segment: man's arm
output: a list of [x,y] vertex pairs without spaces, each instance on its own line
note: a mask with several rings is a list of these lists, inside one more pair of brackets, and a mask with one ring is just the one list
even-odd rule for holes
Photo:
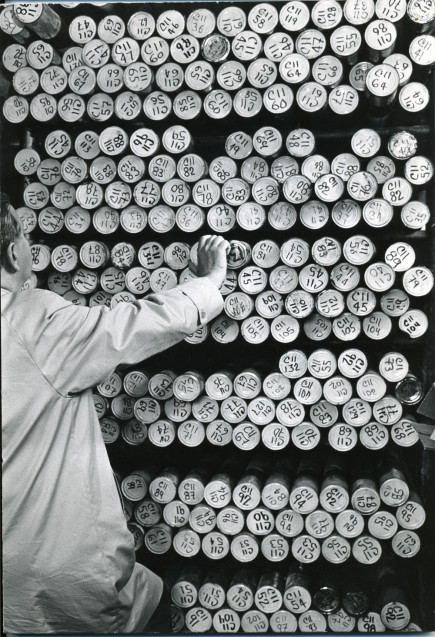
[[207,236],[200,239],[198,254],[198,270],[199,277],[164,293],[151,295],[134,303],[119,303],[113,310],[100,306],[89,308],[74,305],[56,297],[54,301],[51,294],[46,291],[45,308],[36,324],[23,320],[29,327],[23,330],[24,342],[42,372],[55,389],[63,395],[73,394],[100,383],[120,364],[136,364],[175,344],[218,315],[223,307],[222,297],[218,289],[226,274],[226,254],[227,242],[220,237]]

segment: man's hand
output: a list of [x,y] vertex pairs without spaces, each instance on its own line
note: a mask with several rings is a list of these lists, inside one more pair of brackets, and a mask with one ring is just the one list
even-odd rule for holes
[[198,246],[198,263],[196,267],[196,274],[201,277],[207,277],[219,288],[225,280],[227,269],[227,265],[226,254],[230,247],[228,241],[219,236],[213,235],[207,235],[200,238]]

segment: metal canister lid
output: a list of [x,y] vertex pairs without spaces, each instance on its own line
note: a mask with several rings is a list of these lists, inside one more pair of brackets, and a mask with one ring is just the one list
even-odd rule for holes
[[291,439],[294,446],[299,449],[304,450],[314,449],[320,442],[321,436],[319,429],[314,425],[310,423],[302,423],[291,429]]
[[278,201],[280,193],[278,182],[272,177],[263,177],[255,180],[255,181],[252,185],[252,195],[255,201],[259,204],[270,206]]
[[371,515],[368,520],[368,530],[373,537],[383,540],[392,538],[396,533],[398,526],[397,520],[391,512],[379,510]]
[[382,621],[379,613],[371,611],[364,616],[359,618],[357,622],[357,628],[359,632],[385,632],[385,626]]
[[244,339],[249,343],[254,344],[264,342],[268,337],[270,333],[270,326],[266,319],[258,316],[251,316],[243,321],[241,328],[241,332]]
[[238,613],[231,609],[227,608],[222,608],[215,613],[213,617],[213,627],[218,633],[222,633],[238,631],[241,625],[241,621]]
[[[262,47],[262,41],[259,35],[253,31],[247,30],[238,33],[232,41],[231,48],[233,55],[239,59],[246,62],[247,61],[255,60],[260,54]],[[251,81],[252,74],[248,71],[248,77]]]
[[240,328],[237,322],[225,316],[220,317],[222,318],[217,318],[211,325],[211,334],[214,339],[220,343],[227,343],[232,342],[236,339],[240,332]]
[[268,37],[264,43],[264,53],[267,58],[275,62],[280,62],[283,58],[292,53],[293,53],[294,47],[293,39],[289,34],[281,32],[274,32]]
[[285,315],[280,315],[273,319],[271,326],[271,333],[274,339],[283,343],[289,343],[294,341],[298,337],[300,330],[300,324],[296,319]]
[[15,123],[20,123],[25,120],[29,113],[29,105],[27,100],[23,97],[16,95],[6,98],[3,107],[3,113],[8,122]]
[[378,373],[369,371],[359,378],[356,385],[357,392],[360,397],[370,402],[375,402],[381,399],[385,395],[387,388],[386,382]]
[[244,159],[252,153],[253,147],[252,137],[242,131],[238,131],[228,136],[225,143],[225,150],[227,154],[230,158],[239,160]]
[[282,137],[277,128],[265,126],[257,130],[253,137],[253,147],[261,156],[270,156],[276,154],[281,149],[282,143]]
[[414,530],[419,528],[424,524],[426,517],[426,512],[420,501],[419,497],[415,494],[411,492],[408,501],[397,508],[396,513],[396,517],[401,527],[407,530]]
[[128,89],[139,93],[147,90],[151,86],[153,78],[153,73],[148,65],[143,62],[134,62],[126,67],[123,73],[123,77],[125,85]]
[[[295,559],[302,564],[306,564],[314,562],[320,557],[321,551],[320,544],[317,539],[305,534],[302,534],[294,538],[291,548],[292,554]],[[299,623],[300,629],[302,629],[304,613],[299,617]],[[323,616],[319,614],[323,620]],[[315,613],[317,611],[310,611]]]
[[[152,15],[146,12],[141,11],[132,14],[127,23],[127,31],[131,37],[137,40],[144,40],[150,37],[155,32],[155,21]],[[116,28],[117,23],[119,22],[115,21],[115,30],[114,37],[118,38],[124,35],[122,28]]]
[[313,230],[320,229],[327,224],[329,217],[329,211],[327,205],[323,202],[315,200],[306,202],[302,205],[299,211],[299,217],[303,226]]
[[361,376],[366,371],[368,363],[365,353],[357,349],[354,348],[343,351],[339,356],[338,361],[338,366],[341,373],[348,378],[356,378]]
[[313,341],[322,341],[326,339],[330,334],[332,330],[332,327],[330,319],[322,316],[319,314],[314,314],[304,322],[304,331],[308,338],[309,338]]
[[69,26],[69,35],[72,41],[80,45],[84,45],[85,44],[94,38],[97,32],[97,26],[94,20],[88,15],[74,17]]
[[254,308],[254,300],[246,293],[237,291],[228,295],[225,299],[224,309],[226,313],[231,319],[242,320],[248,317],[252,312]]
[[282,294],[289,294],[297,287],[298,279],[297,270],[286,265],[281,266],[278,266],[272,270],[269,276],[269,282],[272,289]]
[[379,370],[382,376],[389,382],[397,382],[403,379],[408,374],[409,366],[407,359],[403,354],[396,352],[390,352],[383,356],[379,363]]
[[211,229],[220,233],[226,232],[232,229],[236,223],[236,214],[233,208],[225,204],[218,204],[209,209],[207,216],[207,221]]
[[77,293],[84,294],[90,294],[96,290],[98,285],[99,279],[98,274],[90,270],[80,268],[75,271],[72,277],[72,286]]
[[352,556],[360,563],[368,565],[376,563],[381,558],[382,552],[382,546],[376,538],[368,535],[363,535],[354,541],[352,548]]
[[384,61],[385,64],[389,64],[395,68],[398,73],[399,77],[399,86],[403,86],[408,83],[412,75],[413,67],[411,60],[406,56],[400,53],[395,53],[388,56]]
[[15,155],[14,162],[14,166],[16,171],[20,174],[26,176],[32,175],[36,173],[41,162],[41,160],[38,152],[31,148],[26,148],[21,150]]
[[342,7],[337,0],[318,0],[313,7],[311,13],[311,18],[316,27],[324,30],[328,30],[337,27],[341,20],[343,15]]
[[299,283],[302,289],[310,293],[317,293],[323,290],[327,286],[329,278],[328,272],[324,267],[317,264],[310,264],[303,267],[299,273]]
[[266,239],[255,244],[252,249],[252,259],[257,266],[265,268],[270,268],[274,266],[279,262],[280,254],[280,249],[277,243],[268,239]]
[[285,307],[288,314],[296,319],[300,319],[308,317],[312,313],[315,304],[313,296],[308,292],[304,290],[295,290],[289,294],[285,300]]
[[[59,245],[54,248],[51,254],[51,263],[56,270],[60,272],[69,272],[75,269],[78,264],[78,254],[76,249],[72,246],[65,244],[63,245]],[[33,245],[32,247],[32,256],[33,254]]]
[[[84,131],[77,136],[75,142],[74,147],[77,154],[84,159],[91,160],[96,158],[100,154],[99,137],[98,133],[88,130],[89,131]],[[68,154],[71,147],[71,143],[67,146],[68,150],[62,154],[58,154],[58,149],[56,152],[55,157],[62,157]],[[56,141],[62,144],[63,140],[61,139]],[[50,154],[46,148],[48,154]]]
[[357,91],[354,87],[347,85],[340,85],[333,88],[328,97],[328,104],[332,111],[339,115],[347,115],[355,111],[359,104],[359,96]]
[[141,47],[140,53],[143,61],[151,66],[156,66],[165,63],[169,56],[170,49],[167,40],[158,36],[147,37]]
[[370,421],[372,414],[372,408],[367,402],[359,398],[352,398],[343,405],[342,412],[343,420],[348,424],[358,427],[365,425]]
[[433,35],[424,33],[418,36],[412,40],[409,46],[409,53],[411,60],[415,63],[425,67],[435,64],[435,38]]
[[361,209],[359,204],[350,199],[346,199],[335,203],[332,212],[332,220],[338,227],[347,229],[356,226],[359,222],[361,218]]
[[428,330],[428,319],[425,313],[420,310],[416,309],[414,310],[408,310],[401,315],[399,321],[399,328],[406,333],[412,338],[417,338],[423,335]]
[[387,57],[392,52],[397,36],[397,30],[393,22],[387,19],[377,19],[370,22],[365,29],[364,36],[365,41],[369,49],[369,57],[375,60],[379,59],[378,54],[382,57]]
[[408,203],[411,199],[413,190],[411,185],[408,180],[402,177],[392,177],[383,184],[382,191],[383,198],[393,206],[402,206]]
[[391,156],[395,159],[402,159],[400,160],[408,159],[417,153],[417,139],[411,132],[404,130],[396,133],[391,136],[388,142],[388,150]]
[[330,45],[334,54],[349,59],[357,53],[360,49],[362,40],[360,32],[353,26],[345,25],[336,29],[331,33],[330,40]]
[[407,269],[403,276],[403,287],[408,294],[418,297],[426,295],[431,291],[434,285],[434,275],[426,266],[417,266]]
[[155,77],[155,81],[158,88],[169,93],[178,90],[181,86],[184,80],[184,73],[183,69],[179,64],[172,62],[168,62],[158,67]]
[[153,271],[150,278],[150,285],[153,292],[159,293],[165,290],[171,289],[177,286],[177,277],[174,271],[170,269],[165,267],[161,267]]
[[99,422],[103,440],[106,445],[111,444],[117,441],[119,437],[120,433],[120,427],[118,423],[115,419],[111,418],[101,418]]
[[222,420],[216,420],[207,425],[206,432],[206,436],[208,441],[212,444],[218,446],[224,446],[228,444],[232,441],[232,427]]
[[[342,153],[334,157],[332,161],[331,166],[331,172],[341,178],[346,183],[352,174],[360,171],[360,163],[358,158],[354,155],[350,153]],[[347,199],[346,202],[351,203]]]
[[399,103],[407,112],[419,112],[424,109],[428,105],[430,98],[430,94],[428,89],[424,84],[417,82],[411,82],[402,87],[399,94]]
[[374,255],[375,247],[372,241],[367,237],[363,235],[354,235],[345,241],[343,248],[343,255],[349,263],[356,265],[363,265],[369,262]]
[[351,632],[354,630],[356,623],[356,619],[352,616],[347,613],[344,609],[340,608],[340,609],[333,613],[327,616],[328,626],[330,630],[337,633],[344,632]]
[[[186,83],[189,88],[195,91],[201,91],[209,89],[213,83],[214,77],[214,70],[210,63],[206,61],[200,60],[199,61],[190,63],[185,70],[185,76],[184,78]],[[226,86],[225,88],[230,88]]]
[[216,19],[214,15],[210,10],[204,8],[200,8],[191,12],[188,16],[186,25],[188,33],[198,38],[203,38],[210,34],[214,31],[216,24]]
[[[311,405],[317,402],[322,397],[322,386],[318,379],[310,376],[298,378],[293,387],[293,393],[295,398],[301,403],[305,405]],[[310,359],[308,362],[308,366],[310,369]]]
[[[314,186],[315,192],[319,199],[326,202],[334,202],[341,198],[344,192],[344,182],[339,176],[332,174],[323,174],[316,179]],[[353,178],[352,175],[349,180]]]
[[307,25],[310,19],[310,11],[308,6],[304,2],[298,1],[292,1],[287,3],[281,8],[279,16],[279,21],[283,28],[291,32],[302,31]]
[[271,399],[265,396],[260,396],[250,401],[248,408],[248,417],[254,424],[261,425],[267,425],[274,419],[275,413],[275,405]]
[[263,291],[266,287],[268,278],[266,272],[261,267],[255,266],[249,266],[241,270],[238,276],[238,284],[241,290],[249,294],[256,294]]
[[[154,154],[159,148],[160,141],[157,135],[153,130],[145,128],[141,128],[135,130],[131,136],[129,141],[132,152],[140,157],[147,157]],[[111,155],[116,153],[107,153]]]
[[373,314],[364,318],[363,323],[363,330],[366,335],[375,340],[385,339],[392,330],[392,322],[389,316],[381,312],[374,312]]
[[381,144],[381,140],[379,134],[375,131],[371,129],[359,129],[353,136],[351,140],[351,146],[354,153],[359,157],[365,158],[368,157],[374,157],[379,151]]
[[323,393],[326,400],[331,403],[337,405],[344,405],[352,396],[352,385],[345,377],[338,376],[327,379],[323,386]]
[[180,529],[173,539],[173,548],[178,554],[184,557],[190,557],[199,553],[201,549],[201,541],[199,535],[194,531],[185,527],[184,529]]
[[282,201],[276,203],[271,206],[268,212],[268,222],[274,229],[281,230],[286,230],[292,227],[296,223],[297,217],[296,209],[290,203]]
[[154,270],[158,268],[163,265],[164,259],[164,250],[162,246],[156,242],[152,241],[146,243],[142,245],[138,251],[138,259],[141,265],[147,269]]
[[278,403],[276,407],[276,417],[279,422],[287,427],[294,427],[303,422],[305,414],[305,408],[299,401],[292,398],[286,398]]
[[205,608],[197,606],[188,610],[185,615],[185,625],[187,630],[194,632],[204,632],[209,631],[212,627],[212,616],[209,610]]
[[174,423],[172,421],[164,420],[158,420],[153,423],[149,424],[148,429],[148,438],[151,443],[156,446],[161,447],[166,447],[172,444],[176,438],[176,431]]
[[403,290],[396,289],[392,289],[381,297],[380,303],[382,311],[389,316],[396,317],[403,315],[408,310],[410,302],[409,297]]
[[[240,423],[247,417],[247,405],[246,401],[238,396],[232,396],[223,400],[220,407],[222,418],[227,422],[234,424]],[[235,378],[234,385],[234,389],[238,388],[238,377]]]
[[310,512],[305,519],[305,528],[311,536],[321,539],[328,537],[334,531],[334,520],[330,513],[321,510]]
[[290,239],[282,244],[280,252],[281,260],[287,265],[293,267],[301,267],[308,259],[310,254],[309,245],[306,241],[297,238],[295,239]]
[[[384,605],[381,610],[381,620],[386,628],[392,630],[399,630],[404,629],[408,626],[410,619],[410,611],[406,605],[401,601],[392,601]],[[393,589],[395,594],[398,589]]]
[[60,295],[61,296],[72,289],[72,278],[70,273],[51,272],[47,278],[47,283],[48,289]]
[[300,350],[291,350],[281,356],[279,362],[279,370],[285,377],[293,379],[302,377],[306,373],[308,366],[307,358],[304,352]]
[[381,198],[370,199],[364,206],[363,211],[363,217],[365,221],[369,226],[377,228],[384,227],[390,223],[393,218],[394,211],[392,205],[388,202]]
[[201,445],[205,438],[205,428],[203,424],[195,420],[187,420],[180,424],[177,430],[177,436],[182,445],[193,448]]
[[341,340],[347,341],[356,339],[361,331],[361,322],[359,318],[353,314],[346,312],[333,320],[332,329],[335,336]]
[[316,82],[306,82],[301,85],[297,92],[296,101],[301,110],[312,113],[320,111],[326,106],[328,99],[328,94],[324,86]]
[[312,255],[317,264],[324,266],[328,266],[335,265],[339,260],[341,256],[341,244],[335,239],[331,237],[323,237],[315,241],[312,247]]
[[34,244],[31,246],[32,262],[32,271],[37,272],[45,270],[49,266],[51,259],[51,249],[44,244]]
[[122,271],[117,268],[109,267],[103,271],[100,277],[100,284],[104,291],[110,294],[115,294],[120,292],[125,289],[125,275]]
[[398,531],[391,541],[391,545],[395,553],[401,557],[409,558],[412,557],[418,553],[421,545],[419,536],[414,531],[402,530],[403,531]]
[[231,396],[233,389],[233,375],[226,372],[216,372],[209,376],[205,384],[205,390],[208,396],[216,400],[222,400]]
[[312,423],[321,428],[327,428],[334,424],[338,418],[338,410],[336,406],[329,402],[325,400],[321,400],[316,403],[310,408],[310,418]]
[[385,292],[393,286],[395,281],[395,273],[392,267],[386,263],[380,262],[376,262],[369,265],[365,270],[364,277],[366,284],[371,290],[378,292]]
[[401,220],[405,226],[411,229],[423,229],[430,219],[430,212],[428,206],[422,202],[418,201],[410,201],[402,208],[401,215]]
[[356,430],[352,425],[337,423],[330,428],[328,432],[328,441],[331,447],[335,449],[336,451],[345,452],[349,451],[355,447],[358,441],[358,434]]
[[322,349],[317,349],[308,357],[308,370],[313,377],[322,379],[330,376],[336,371],[337,361],[335,355],[330,350]]
[[420,186],[425,184],[432,179],[434,173],[433,164],[428,158],[421,156],[415,156],[412,158],[408,159],[405,165],[404,174],[407,180],[413,185]]
[[200,50],[200,44],[197,38],[190,34],[184,34],[176,37],[172,42],[170,48],[171,55],[175,62],[182,64],[187,64],[193,62],[198,57]]
[[[290,436],[289,429],[282,425],[275,423],[271,423],[262,429],[261,436],[263,444],[267,449],[278,450],[287,447],[290,441]],[[264,503],[271,508],[269,500],[262,499]]]
[[87,66],[78,66],[72,70],[68,77],[68,86],[76,95],[88,95],[93,92],[96,85],[97,77],[95,71],[91,68]]
[[413,446],[415,444],[419,442],[419,436],[411,421],[406,419],[403,419],[391,427],[390,434],[392,439],[397,445],[405,447]]
[[332,535],[322,542],[322,556],[329,562],[335,564],[339,564],[349,559],[351,552],[351,546],[348,540],[339,535]]
[[248,23],[251,29],[256,32],[262,34],[269,34],[274,30],[278,23],[278,13],[276,9],[272,4],[263,2],[254,6],[248,14]]
[[166,118],[172,112],[172,101],[170,97],[167,93],[160,91],[155,91],[146,96],[144,101],[143,108],[145,115],[150,119],[156,121],[160,121]]
[[341,62],[337,57],[330,55],[326,55],[316,59],[312,67],[312,76],[314,81],[323,86],[326,86],[332,88],[340,83],[343,77],[343,66]]
[[347,190],[350,196],[357,201],[366,201],[373,198],[377,191],[378,185],[375,177],[369,171],[360,171],[351,175],[347,183]]
[[[54,50],[50,43],[40,40],[36,40],[28,46],[26,53],[26,49],[17,44],[13,44],[7,47],[3,54],[3,64],[7,70],[13,72],[25,65],[25,60],[26,56],[29,65],[38,70],[43,70],[52,63],[55,56]],[[12,66],[9,64],[13,60]]]
[[[289,509],[284,510],[279,512],[276,518],[275,523],[276,528],[284,537],[294,537],[299,535],[303,531],[304,525],[304,519],[300,513]],[[289,598],[291,599],[293,596],[287,587],[284,603],[288,609]],[[296,608],[291,608],[294,612],[298,612]],[[287,597],[287,603],[285,602]]]
[[405,16],[407,9],[406,4],[406,0],[397,0],[390,5],[387,0],[379,0],[376,5],[376,14],[378,18],[388,20],[394,22],[401,20]]
[[371,422],[360,429],[359,437],[362,445],[368,449],[375,451],[384,447],[388,443],[389,437],[388,429],[383,425],[377,422]]
[[320,31],[316,29],[304,29],[298,36],[295,44],[296,52],[304,56],[309,60],[315,59],[322,55],[326,49],[327,41],[325,35]]
[[269,620],[270,627],[272,632],[276,633],[281,632],[297,632],[298,623],[296,617],[288,610],[283,609],[274,612],[271,616]]
[[340,512],[337,516],[335,520],[336,529],[343,537],[350,538],[358,537],[364,531],[364,519],[362,515],[359,511],[355,511],[351,509],[348,509]]
[[[287,156],[281,156],[274,160],[271,166],[271,174],[273,178],[281,184],[285,182],[288,177],[299,174],[299,167],[297,162],[294,158]],[[284,202],[280,202],[277,206],[288,205]]]

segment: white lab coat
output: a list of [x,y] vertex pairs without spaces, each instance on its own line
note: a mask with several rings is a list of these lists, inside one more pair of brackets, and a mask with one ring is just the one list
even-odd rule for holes
[[127,527],[94,407],[91,388],[104,380],[120,364],[135,364],[178,342],[222,311],[222,298],[217,288],[207,279],[200,278],[133,304],[121,303],[111,310],[101,306],[91,308],[73,305],[51,291],[35,290],[12,293],[2,289],[2,394],[3,466],[3,557],[4,631],[8,633],[101,633],[142,632],[157,605],[162,591],[162,580],[143,565],[136,564],[132,537]]

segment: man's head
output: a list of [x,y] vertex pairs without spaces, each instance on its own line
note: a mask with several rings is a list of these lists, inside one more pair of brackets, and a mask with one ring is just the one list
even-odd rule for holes
[[21,222],[13,207],[11,205],[7,195],[0,193],[1,215],[0,237],[1,251],[1,265],[2,287],[12,290],[19,290],[24,282],[28,279],[31,273],[32,261],[32,257],[29,244],[24,234]]

